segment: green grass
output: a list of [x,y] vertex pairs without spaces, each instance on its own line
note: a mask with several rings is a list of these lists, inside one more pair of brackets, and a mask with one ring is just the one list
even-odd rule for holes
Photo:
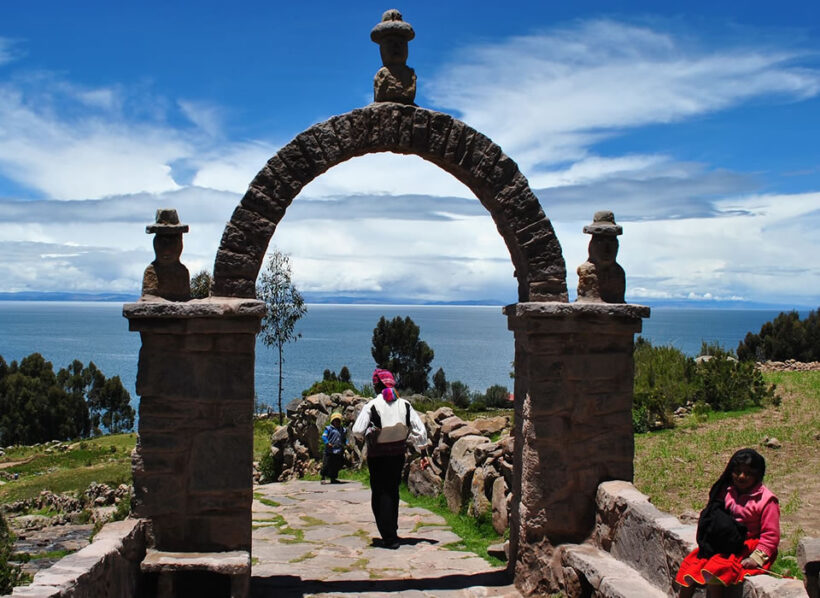
[[278,420],[272,419],[255,419],[253,425],[254,434],[253,443],[253,457],[254,461],[259,461],[270,449],[270,436],[274,433],[278,426]]
[[409,491],[404,483],[400,488],[400,498],[411,506],[426,509],[442,517],[453,532],[462,539],[458,542],[446,545],[445,547],[454,550],[471,552],[483,558],[493,566],[504,566],[505,562],[489,555],[487,550],[490,545],[501,543],[505,539],[496,533],[488,517],[478,519],[469,515],[452,513],[447,506],[446,499],[442,494],[437,497],[415,496]]
[[[728,459],[735,450],[745,447],[756,448],[767,460],[766,484],[778,495],[781,507],[781,540],[779,557],[773,568],[776,572],[797,576],[796,567],[792,562],[797,542],[804,534],[800,523],[808,494],[816,499],[818,492],[816,477],[807,473],[820,469],[820,454],[817,450],[816,434],[820,427],[820,372],[779,372],[763,374],[766,382],[776,384],[782,401],[779,406],[725,413],[711,413],[702,421],[692,416],[673,429],[635,435],[635,485],[642,492],[648,495],[656,507],[677,516],[686,511],[697,513],[703,508],[710,486],[722,471]],[[783,445],[779,450],[761,446],[765,436],[777,438]]]
[[19,480],[9,481],[0,487],[0,502],[12,502],[36,497],[43,489],[57,493],[82,491],[92,482],[105,483],[111,486],[131,482],[131,453],[136,441],[136,434],[120,434],[66,443],[71,448],[64,452],[55,451],[51,453],[44,452],[50,446],[21,447],[9,450],[0,463],[27,461],[1,470],[8,474],[19,474]]

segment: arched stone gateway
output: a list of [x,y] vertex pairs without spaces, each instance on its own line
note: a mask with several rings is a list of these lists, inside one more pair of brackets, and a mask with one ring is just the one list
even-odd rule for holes
[[394,103],[375,103],[310,127],[280,150],[255,177],[226,227],[214,266],[213,295],[255,298],[255,284],[270,238],[289,205],[305,185],[332,167],[354,157],[380,152],[416,155],[437,165],[466,185],[488,210],[508,248],[516,271],[519,301],[567,301],[566,271],[561,249],[551,224],[516,164],[490,139],[449,115],[410,105]]
[[379,152],[416,155],[437,165],[469,187],[491,215],[510,252],[518,284],[518,303],[504,308],[515,339],[515,455],[510,522],[510,569],[523,593],[542,595],[561,588],[577,587],[578,580],[564,560],[561,544],[584,542],[593,531],[596,491],[603,480],[632,480],[633,440],[632,426],[633,338],[649,308],[605,301],[622,301],[623,273],[614,261],[620,230],[610,212],[600,212],[586,232],[593,234],[589,261],[583,265],[582,302],[568,303],[564,260],[553,228],[516,164],[488,138],[451,116],[414,106],[415,73],[403,63],[412,31],[396,11],[388,11],[371,36],[382,45],[384,66],[375,77],[375,103],[310,127],[278,152],[255,177],[226,227],[215,261],[211,298],[184,302],[164,294],[162,276],[140,302],[123,306],[131,330],[142,334],[136,390],[140,396],[139,439],[133,460],[134,514],[149,521],[154,552],[142,565],[146,572],[178,567],[213,566],[213,558],[181,562],[168,551],[233,553],[217,562],[246,563],[231,570],[239,596],[247,590],[251,543],[252,466],[255,340],[265,306],[255,299],[255,282],[270,240],[288,206],[306,184],[335,165],[354,157]]

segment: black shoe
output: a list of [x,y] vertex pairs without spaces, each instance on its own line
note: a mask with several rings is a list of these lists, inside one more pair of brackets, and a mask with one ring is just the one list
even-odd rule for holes
[[337,479],[331,479],[330,483],[333,484],[339,484],[344,483]]
[[399,539],[397,536],[396,538],[385,540],[383,540],[383,547],[387,549],[395,550],[399,548],[401,544]]

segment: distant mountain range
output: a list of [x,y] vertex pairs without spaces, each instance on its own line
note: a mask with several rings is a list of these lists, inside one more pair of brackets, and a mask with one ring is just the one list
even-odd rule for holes
[[[426,301],[413,298],[348,295],[332,295],[317,293],[305,293],[304,298],[307,304],[375,305],[490,306],[503,306],[514,302],[514,300],[488,299],[449,301]],[[636,297],[632,302],[656,308],[702,309],[753,309],[789,311],[793,310],[804,311],[818,309],[817,305],[788,305],[746,301],[694,300],[678,299],[680,300],[655,299],[644,301]],[[133,302],[139,299],[135,294],[115,293],[44,292],[28,291],[26,292],[0,292],[0,301],[71,301],[94,302]]]

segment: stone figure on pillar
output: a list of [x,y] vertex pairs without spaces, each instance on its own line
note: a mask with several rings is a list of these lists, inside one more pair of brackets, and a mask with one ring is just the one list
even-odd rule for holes
[[408,42],[414,38],[415,34],[411,25],[403,20],[401,13],[395,9],[390,9],[383,14],[382,21],[371,30],[371,40],[379,44],[383,66],[374,77],[374,102],[394,102],[414,105],[416,89],[416,76],[414,70],[406,65],[408,54]]
[[188,226],[180,223],[176,210],[172,209],[157,209],[155,223],[146,226],[146,233],[155,235],[153,242],[155,254],[155,260],[144,271],[141,301],[148,301],[160,298],[172,301],[190,301],[190,278],[188,269],[180,262],[183,245],[182,235],[190,230]]
[[588,260],[578,267],[578,302],[625,303],[625,274],[623,269],[616,261],[619,244],[617,236],[622,234],[622,227],[616,224],[613,213],[609,211],[597,211],[592,224],[584,226],[583,232],[592,236],[588,249]]

